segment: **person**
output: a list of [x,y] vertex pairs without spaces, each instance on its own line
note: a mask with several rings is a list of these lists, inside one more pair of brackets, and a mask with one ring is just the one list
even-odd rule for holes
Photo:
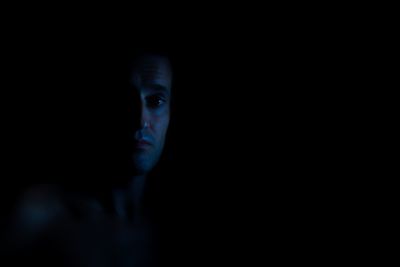
[[129,129],[124,133],[129,135],[126,144],[129,157],[129,172],[111,181],[105,182],[106,186],[94,194],[72,188],[51,184],[38,185],[26,191],[21,198],[12,217],[11,230],[8,237],[9,243],[9,253],[15,262],[21,257],[33,261],[47,262],[51,265],[81,266],[157,266],[158,230],[156,223],[146,210],[146,197],[150,183],[149,178],[156,168],[163,154],[171,117],[172,65],[167,55],[153,53],[139,53],[130,61],[128,79],[129,105]]

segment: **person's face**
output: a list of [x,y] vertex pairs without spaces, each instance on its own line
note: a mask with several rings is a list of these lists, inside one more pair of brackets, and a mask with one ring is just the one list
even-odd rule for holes
[[157,163],[162,153],[169,122],[170,114],[171,81],[172,77],[171,68],[168,60],[164,57],[147,55],[142,57],[135,63],[133,68],[130,73],[130,85],[134,95],[134,116],[135,123],[134,136],[134,145],[132,157],[135,169],[138,174],[147,174]]

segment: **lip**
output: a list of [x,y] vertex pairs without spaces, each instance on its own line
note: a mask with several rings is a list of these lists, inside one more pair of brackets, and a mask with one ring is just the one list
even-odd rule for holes
[[143,139],[141,139],[135,142],[135,147],[137,148],[141,148],[143,149],[148,148],[153,145],[149,142]]

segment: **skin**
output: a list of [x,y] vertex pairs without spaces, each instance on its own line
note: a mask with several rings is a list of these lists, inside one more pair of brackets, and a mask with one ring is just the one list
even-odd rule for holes
[[[120,253],[117,258],[129,265],[139,264],[134,261],[141,261],[143,257],[150,255],[152,250],[149,246],[153,230],[151,224],[142,215],[140,211],[146,179],[159,160],[163,150],[170,119],[170,110],[172,73],[169,61],[165,57],[147,55],[139,58],[133,66],[130,72],[130,88],[133,93],[132,120],[133,129],[132,134],[131,161],[134,168],[134,172],[128,186],[111,188],[111,193],[115,214],[107,214],[98,200],[81,195],[66,197],[63,190],[54,186],[39,186],[26,193],[18,206],[15,218],[16,224],[15,234],[22,237],[16,241],[22,246],[26,244],[34,244],[33,239],[40,239],[40,235],[48,235],[64,241],[66,254],[75,255],[70,258],[79,261],[94,261],[91,266],[114,266],[107,263],[114,257],[112,253]],[[80,209],[80,213],[85,215],[85,218],[76,219],[69,209],[65,199],[73,200],[74,206]]]
[[[139,99],[136,103],[138,106],[134,111],[135,120],[140,122],[139,127],[135,126],[136,130],[134,135],[135,143],[134,151],[132,157],[137,175],[147,175],[149,171],[153,168],[159,159],[163,149],[170,118],[170,102],[172,75],[170,66],[168,60],[164,58],[155,56],[146,56],[141,58],[137,61],[136,65],[132,70],[130,80],[130,86]],[[151,146],[138,146],[138,142],[142,140],[148,141]]]
[[[159,160],[163,150],[170,119],[171,86],[172,82],[172,72],[168,59],[158,56],[146,55],[138,59],[131,70],[130,75],[130,88],[134,95],[133,99],[134,103],[132,111],[133,119],[133,126],[134,130],[133,134],[132,161],[134,169],[134,174],[130,182],[128,187],[115,189],[113,192],[115,208],[118,216],[125,217],[128,208],[126,203],[133,203],[133,209],[136,213],[140,208],[147,176]],[[139,218],[139,214],[133,217]]]

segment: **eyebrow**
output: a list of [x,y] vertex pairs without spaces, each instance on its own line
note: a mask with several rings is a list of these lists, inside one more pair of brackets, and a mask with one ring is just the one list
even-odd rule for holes
[[164,93],[168,95],[168,96],[170,95],[170,91],[165,86],[158,84],[150,84],[145,87],[147,88],[154,91],[161,93]]

